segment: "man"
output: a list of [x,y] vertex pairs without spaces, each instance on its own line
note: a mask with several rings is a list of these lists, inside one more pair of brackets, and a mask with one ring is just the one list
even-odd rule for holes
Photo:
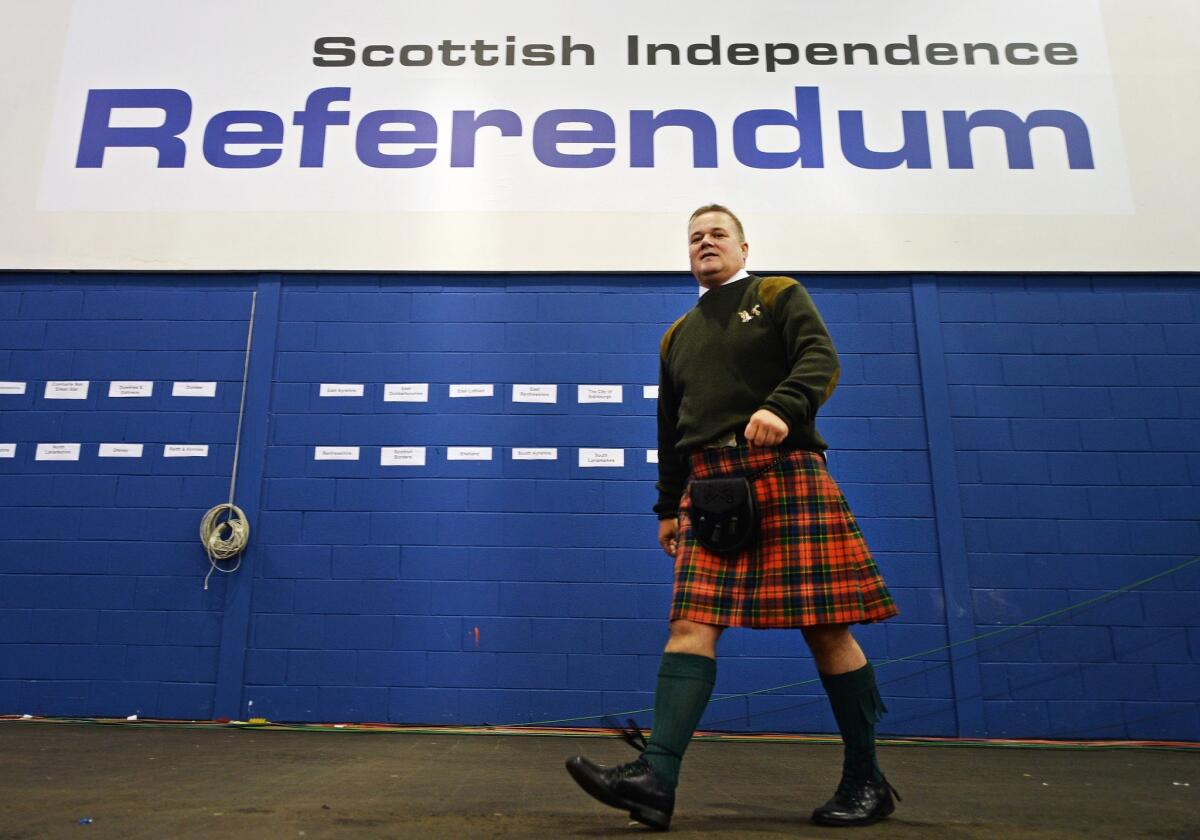
[[[834,826],[871,824],[894,811],[893,789],[876,765],[875,725],[883,708],[872,669],[850,631],[849,624],[887,619],[898,613],[839,489],[825,469],[825,443],[814,426],[817,409],[832,394],[840,370],[831,339],[805,288],[790,278],[752,276],[744,269],[749,248],[740,221],[728,208],[715,204],[698,208],[688,222],[690,269],[702,288],[699,302],[664,334],[660,349],[658,542],[676,562],[670,634],[658,673],[653,731],[639,760],[606,768],[577,755],[566,762],[572,777],[592,796],[657,829],[669,828],[682,756],[709,701],[716,674],[716,643],[725,627],[799,628],[815,660],[845,746],[842,779],[832,799],[812,813],[813,822]],[[699,543],[691,514],[693,480],[733,476],[748,476],[760,511],[756,541],[732,553],[715,553]]]

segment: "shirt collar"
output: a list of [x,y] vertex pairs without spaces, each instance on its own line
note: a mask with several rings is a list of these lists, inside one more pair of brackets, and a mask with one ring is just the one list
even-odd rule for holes
[[[747,269],[743,268],[737,273],[722,283],[721,286],[727,285],[750,276],[750,274]],[[702,285],[699,288],[699,296],[703,296],[710,289]]]

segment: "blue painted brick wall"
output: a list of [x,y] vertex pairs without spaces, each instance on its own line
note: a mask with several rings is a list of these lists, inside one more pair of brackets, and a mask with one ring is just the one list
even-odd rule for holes
[[[1195,493],[1200,480],[1187,456],[1200,446],[1195,407],[1200,288],[1194,278],[1081,278],[1043,290],[1036,279],[1001,278],[986,282],[942,285],[940,299],[953,401],[955,446],[973,468],[959,473],[968,541],[970,579],[978,629],[1021,620],[1088,602],[1122,586],[1174,567],[1196,555],[1200,540]],[[1063,616],[1048,618],[1044,629],[1023,632],[1025,639],[981,643],[988,728],[995,735],[1154,738],[1168,731],[1196,739],[1195,713],[1179,713],[1176,674],[1185,687],[1199,651],[1187,645],[1187,633],[1196,623],[1197,577],[1193,569]],[[1168,329],[1181,340],[1169,344]]]
[[[0,281],[0,381],[27,381],[25,396],[0,396],[0,443],[17,443],[16,458],[0,460],[0,510],[8,524],[0,542],[0,712],[211,717],[226,600],[238,585],[251,589],[251,617],[241,689],[243,714],[282,720],[380,720],[439,723],[517,723],[615,713],[650,706],[669,599],[671,568],[653,543],[654,403],[641,394],[657,377],[657,337],[696,297],[687,277],[368,276],[284,278],[273,360],[266,457],[241,466],[262,476],[262,500],[243,577],[201,583],[207,568],[194,533],[201,514],[227,494],[251,277],[71,277],[6,275]],[[857,630],[892,710],[881,729],[896,734],[956,735],[959,709],[944,645],[949,642],[934,494],[956,493],[962,506],[970,607],[979,633],[1079,605],[1135,580],[1169,569],[1195,553],[1200,479],[1200,290],[1194,278],[976,278],[937,280],[958,485],[933,487],[911,278],[890,276],[808,277],[807,282],[843,357],[842,384],[821,415],[831,463],[903,611],[898,620]],[[963,667],[978,668],[985,730],[994,736],[1200,738],[1194,701],[1200,645],[1194,601],[1200,570],[1194,569],[985,642]],[[730,729],[834,730],[804,644],[795,633],[730,631],[723,640],[716,697],[701,725]],[[92,379],[86,402],[45,401],[40,391],[50,379]],[[623,448],[625,467],[583,469],[575,462],[580,447]],[[36,442],[82,442],[78,463],[34,462]],[[171,398],[171,380],[218,380],[217,400]],[[150,400],[110,400],[111,379],[155,380]],[[516,383],[558,385],[553,405],[514,403],[511,388]],[[426,446],[423,467],[381,466],[380,448]],[[623,385],[620,405],[576,403],[577,385]],[[388,383],[427,383],[428,403],[384,402]],[[98,442],[147,443],[143,459],[97,459]],[[162,459],[164,443],[208,443],[207,459]],[[359,461],[315,461],[316,446],[359,446]],[[492,446],[491,461],[447,461],[451,446]],[[363,398],[321,398],[320,383],[362,383]],[[494,385],[491,398],[450,399],[453,383]],[[517,446],[558,448],[555,461],[513,461]],[[772,685],[772,695],[739,696]]]
[[[180,718],[211,718],[225,580],[216,579],[206,593],[195,531],[205,509],[227,498],[251,285],[243,280],[192,275],[184,283],[177,277],[7,276],[1,282],[0,346],[19,352],[1,354],[0,380],[26,382],[25,396],[0,396],[0,442],[16,444],[15,458],[0,460],[0,514],[5,524],[0,558],[0,609],[15,632],[0,634],[4,711],[49,715],[138,715]],[[90,384],[86,401],[48,400],[43,393],[48,380],[87,380]],[[81,443],[81,457],[75,462],[35,461],[37,443]],[[110,380],[145,380],[154,382],[151,398],[109,398]],[[217,381],[216,399],[171,397],[173,381]],[[98,458],[100,443],[143,443],[142,459]],[[210,444],[208,458],[164,459],[164,444]]]

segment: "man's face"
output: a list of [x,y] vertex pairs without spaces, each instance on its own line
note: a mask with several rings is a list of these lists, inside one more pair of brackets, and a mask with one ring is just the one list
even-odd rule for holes
[[698,216],[691,221],[688,232],[690,265],[692,273],[700,284],[709,288],[719,285],[744,268],[749,245],[739,239],[736,225],[728,214],[718,211],[711,211]]

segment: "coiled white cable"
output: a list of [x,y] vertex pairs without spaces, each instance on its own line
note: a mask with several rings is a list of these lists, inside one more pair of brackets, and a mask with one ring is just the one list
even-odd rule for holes
[[[245,353],[243,377],[228,502],[214,506],[204,516],[200,525],[200,538],[210,562],[210,569],[204,580],[204,589],[207,590],[212,572],[232,573],[237,571],[241,564],[240,555],[248,543],[250,528],[248,520],[244,512],[234,504],[234,499],[242,428],[244,415],[256,304],[257,290],[252,293],[251,308]],[[232,568],[226,569],[219,567],[217,562],[228,560],[238,556],[237,562]],[[218,521],[222,513],[226,514],[224,520]]]

